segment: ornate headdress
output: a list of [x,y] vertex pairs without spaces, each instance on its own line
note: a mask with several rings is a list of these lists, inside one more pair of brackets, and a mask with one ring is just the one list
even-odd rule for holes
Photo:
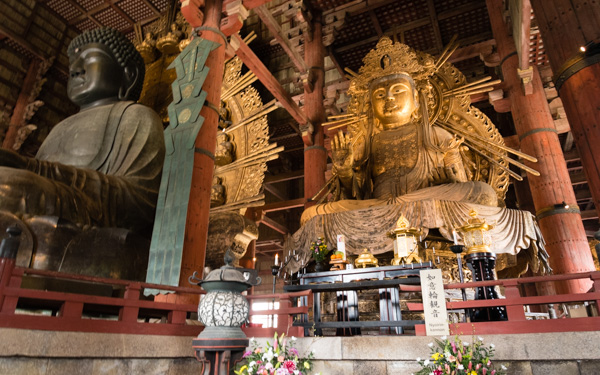
[[407,45],[399,43],[394,43],[389,37],[384,37],[377,43],[376,48],[368,53],[363,60],[363,66],[359,69],[359,73],[352,78],[348,92],[352,96],[360,95],[366,93],[369,89],[371,82],[379,78],[395,74],[405,74],[411,76],[415,82],[426,80],[435,72],[435,67],[434,60],[428,55],[420,55]]

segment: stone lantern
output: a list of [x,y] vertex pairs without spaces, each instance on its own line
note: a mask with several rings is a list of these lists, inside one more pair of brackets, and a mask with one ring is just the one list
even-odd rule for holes
[[190,278],[190,282],[201,286],[208,293],[200,299],[198,310],[198,319],[206,326],[197,338],[193,340],[193,346],[196,352],[196,358],[205,365],[209,363],[213,374],[220,374],[219,369],[229,368],[231,360],[240,356],[248,345],[249,341],[240,326],[247,321],[249,314],[249,304],[247,300],[241,293],[251,287],[260,284],[260,278],[254,277],[249,269],[242,272],[231,265],[234,259],[228,250],[225,256],[225,265],[219,269],[211,271],[204,280],[198,280],[194,275]]

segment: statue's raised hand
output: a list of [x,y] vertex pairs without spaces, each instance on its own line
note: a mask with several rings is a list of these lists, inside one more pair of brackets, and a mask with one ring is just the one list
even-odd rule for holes
[[27,165],[27,158],[13,151],[8,149],[0,148],[0,167],[7,167],[20,169],[24,169]]
[[350,173],[352,169],[353,159],[353,153],[351,141],[351,137],[340,130],[337,135],[334,136],[331,147],[332,151],[332,158],[333,164],[337,171],[341,174],[345,174]]

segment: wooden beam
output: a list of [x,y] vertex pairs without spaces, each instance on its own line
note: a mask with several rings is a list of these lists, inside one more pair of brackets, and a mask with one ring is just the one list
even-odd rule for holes
[[110,7],[128,22],[132,25],[135,25],[136,22],[126,13],[116,5],[110,0],[105,0],[106,3],[108,3]]
[[275,187],[270,184],[263,184],[263,187],[265,191],[267,191],[279,199],[285,202],[288,198],[287,194],[283,192],[279,189]]
[[427,0],[427,4],[430,18],[434,33],[437,50],[441,52],[444,48],[440,30],[434,3],[433,4],[433,0]]
[[475,0],[463,5],[444,12],[442,12],[437,15],[437,19],[440,20],[451,18],[464,13],[470,12],[470,11],[486,7],[485,1]]
[[159,10],[148,0],[142,0],[143,3],[154,13],[156,14],[154,15],[160,16],[161,14]]
[[587,210],[581,211],[581,217],[582,221],[591,220],[597,220],[598,218],[598,214],[596,210],[594,209],[592,210]]
[[246,9],[250,10],[255,8],[266,4],[272,1],[273,0],[243,0],[243,4]]
[[308,68],[303,58],[300,54],[290,43],[289,39],[283,35],[283,32],[278,22],[272,15],[265,5],[262,5],[254,8],[254,11],[273,35],[277,42],[284,50],[292,62],[296,70],[304,75],[308,72]]
[[327,48],[328,55],[334,65],[336,69],[340,75],[344,80],[348,80],[346,76],[346,73],[341,65],[340,65],[338,60],[333,50],[329,45]]
[[373,24],[374,27],[377,33],[380,38],[383,36],[383,32],[379,22],[373,10],[369,10],[369,15]]
[[452,54],[448,61],[451,63],[455,63],[460,61],[487,54],[492,52],[493,48],[496,44],[495,39],[490,39],[485,41],[459,48]]
[[48,57],[40,53],[39,49],[34,47],[26,40],[22,37],[16,34],[11,30],[7,28],[5,24],[0,23],[0,33],[5,35],[20,45],[29,52],[40,59],[45,59]]
[[264,214],[259,223],[263,224],[280,233],[284,235],[286,235],[290,233],[288,229],[286,227],[270,218],[265,215]]
[[570,174],[570,177],[572,185],[578,185],[585,184],[587,183],[587,179],[586,176],[584,172],[580,170],[580,171]]
[[76,24],[82,21],[87,18],[89,18],[100,26],[104,26],[91,16],[97,13],[108,8],[112,4],[114,4],[121,0],[105,0],[105,3],[99,5],[95,7],[88,11],[72,0],[66,0],[71,4],[79,10],[83,14],[69,21],[70,25]]
[[[304,113],[291,97],[279,83],[269,70],[264,64],[254,53],[238,34],[232,34],[230,43],[242,61],[256,76],[273,95],[278,100],[280,105],[287,110],[290,115],[301,125],[307,125],[308,121]],[[302,135],[298,127],[294,129],[299,135]]]
[[299,198],[297,199],[280,202],[266,204],[261,207],[257,207],[257,210],[260,210],[265,213],[286,210],[296,208],[304,207],[306,200],[305,198]]
[[276,183],[293,180],[296,179],[304,178],[304,171],[302,170],[297,170],[297,171],[282,173],[275,175],[270,175],[265,177],[264,185],[265,184],[271,184]]

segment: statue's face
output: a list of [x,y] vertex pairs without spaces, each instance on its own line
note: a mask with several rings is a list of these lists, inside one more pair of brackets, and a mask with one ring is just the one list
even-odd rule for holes
[[394,128],[409,123],[411,119],[411,116],[418,107],[413,83],[408,77],[400,76],[396,76],[374,82],[371,88],[371,102],[374,115],[381,123],[385,129]]
[[116,60],[110,49],[102,44],[96,43],[91,43],[78,48],[70,58],[69,70],[70,74],[67,87],[67,91],[69,98],[83,109],[113,98],[118,101],[119,91],[123,83],[124,75],[124,69]]

